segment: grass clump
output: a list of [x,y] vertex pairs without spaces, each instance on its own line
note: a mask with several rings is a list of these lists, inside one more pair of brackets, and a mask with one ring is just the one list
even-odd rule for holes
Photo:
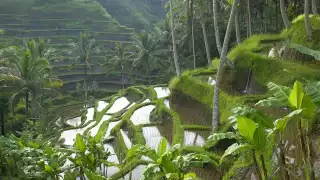
[[292,21],[291,27],[288,29],[283,30],[282,35],[289,39],[290,39],[291,42],[302,45],[315,50],[320,50],[320,43],[319,45],[320,37],[320,16],[318,15],[310,15],[310,20],[312,27],[313,31],[312,38],[308,39],[306,32],[304,17],[304,15],[299,15],[296,19]]
[[[255,81],[264,86],[271,81],[277,84],[286,85],[290,85],[296,80],[304,81],[305,79],[312,80],[316,80],[320,78],[320,70],[310,67],[306,65],[303,65],[296,61],[296,62],[289,60],[282,60],[266,56],[265,50],[269,50],[273,45],[273,42],[281,41],[285,37],[282,35],[257,35],[251,37],[230,51],[227,58],[234,62],[236,68],[232,72],[231,76],[233,76],[234,81],[239,77],[248,75],[244,75],[242,71],[245,69],[252,69],[254,82]],[[225,76],[230,76],[230,74],[225,74]]]

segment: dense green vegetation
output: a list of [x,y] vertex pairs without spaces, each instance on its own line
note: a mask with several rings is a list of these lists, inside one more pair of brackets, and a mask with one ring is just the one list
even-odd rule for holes
[[320,178],[319,153],[320,61],[320,18],[318,14],[319,4],[316,0],[275,1],[249,0],[218,1],[214,0],[170,0],[166,1],[142,0],[9,0],[0,3],[0,180],[40,180],[44,179],[87,180],[119,179],[172,180],[220,179],[227,180],[246,179],[269,180],[284,180],[297,179],[316,180]]

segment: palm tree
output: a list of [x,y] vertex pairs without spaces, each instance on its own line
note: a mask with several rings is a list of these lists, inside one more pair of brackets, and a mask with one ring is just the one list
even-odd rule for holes
[[[240,44],[241,42],[240,26],[239,19],[239,7],[236,12],[235,19],[235,23],[236,37],[237,44]],[[238,4],[237,6],[239,6]]]
[[163,37],[166,33],[162,33],[159,35],[151,36],[148,32],[144,32],[142,33],[137,35],[134,39],[134,47],[137,49],[138,53],[138,57],[134,60],[133,64],[133,68],[139,65],[145,65],[148,73],[149,83],[150,85],[151,83],[151,69],[155,62],[159,59],[161,55],[168,51],[164,49],[162,49],[161,44],[159,44]]
[[198,5],[201,13],[200,14],[200,22],[203,34],[204,41],[206,53],[208,64],[209,67],[211,67],[211,60],[210,53],[210,49],[207,36],[206,27],[206,20],[204,11],[205,9],[203,0],[200,0]]
[[284,0],[280,0],[280,8],[281,14],[285,27],[288,28],[292,25],[291,24],[288,18],[288,15],[287,15],[284,3]]
[[218,20],[218,14],[216,0],[214,0],[212,1],[213,7],[213,15],[214,23],[215,37],[218,51],[221,56],[222,47],[221,44],[219,29]]
[[195,40],[194,25],[194,0],[190,0],[190,12],[191,18],[190,16],[191,21],[192,41],[192,45],[193,61],[193,67],[195,70],[196,66],[196,60],[195,45]]
[[33,108],[38,107],[41,109],[41,106],[37,100],[38,95],[60,94],[54,89],[62,86],[62,82],[60,80],[50,77],[51,69],[48,60],[44,58],[43,54],[44,50],[41,42],[37,43],[36,41],[32,40],[27,43],[27,45],[25,49],[14,47],[5,48],[0,51],[0,55],[9,63],[7,67],[3,67],[0,72],[0,86],[1,92],[6,93],[12,93],[12,96],[10,98],[10,102],[11,106],[15,105],[22,97],[24,97],[26,106],[26,110],[25,119],[28,120],[29,106],[29,100],[31,96]]
[[128,70],[129,68],[129,62],[131,66],[132,64],[131,60],[129,57],[132,55],[127,55],[125,51],[126,51],[126,47],[121,43],[117,43],[116,46],[116,48],[117,54],[110,59],[107,63],[103,64],[103,66],[105,66],[109,69],[107,70],[116,69],[120,67],[121,71],[121,82],[123,90],[125,88],[124,81],[124,70]]
[[173,10],[172,0],[169,0],[170,12],[170,22],[171,32],[172,42],[172,46],[174,62],[175,66],[176,74],[179,78],[180,74],[180,66],[178,60],[178,56],[176,46],[175,35],[174,20],[173,21],[174,16],[173,12],[172,8]]
[[312,26],[310,21],[309,12],[309,0],[305,0],[304,11],[304,16],[305,22],[306,32],[308,39],[311,39],[312,37]]
[[312,0],[312,10],[313,14],[318,14],[317,7],[316,0]]
[[87,100],[87,93],[88,89],[87,84],[87,71],[90,66],[89,60],[92,54],[95,53],[99,52],[100,45],[96,44],[94,38],[90,38],[88,34],[84,33],[81,33],[77,43],[72,40],[71,39],[69,44],[72,49],[73,50],[69,53],[72,54],[73,52],[76,56],[72,65],[73,66],[77,63],[83,63],[84,69],[84,80],[85,96],[86,102]]
[[224,64],[227,58],[226,56],[227,56],[228,45],[230,40],[230,36],[232,29],[232,24],[234,20],[235,15],[238,7],[239,0],[234,0],[234,4],[233,4],[229,19],[226,32],[225,35],[223,46],[220,57],[220,63],[216,77],[216,84],[214,89],[213,106],[213,114],[212,121],[213,131],[220,125],[219,116],[219,104],[220,84],[222,73],[222,69],[223,71]]
[[248,19],[248,23],[247,21],[248,25],[248,32],[247,36],[249,37],[252,36],[252,25],[251,10],[251,5],[250,0],[247,0],[247,7]]

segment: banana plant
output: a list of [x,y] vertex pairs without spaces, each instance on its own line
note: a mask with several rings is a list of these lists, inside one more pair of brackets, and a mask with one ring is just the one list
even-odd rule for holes
[[79,134],[76,135],[76,140],[74,146],[74,152],[75,156],[74,157],[70,157],[69,159],[79,171],[79,175],[81,179],[85,179],[85,169],[89,170],[90,171],[95,172],[97,168],[100,168],[100,171],[102,171],[102,165],[107,165],[111,164],[107,162],[107,159],[110,154],[110,152],[104,150],[103,144],[101,142],[97,142],[94,137],[90,137],[90,136],[86,139],[82,136]]
[[177,144],[170,148],[167,148],[167,141],[163,137],[158,147],[157,152],[156,150],[144,145],[136,145],[129,150],[125,159],[126,162],[129,162],[135,159],[139,160],[144,157],[147,157],[148,164],[145,168],[143,172],[143,179],[153,179],[176,180],[186,180],[197,179],[196,174],[187,171],[188,168],[193,167],[202,167],[204,164],[213,162],[214,161],[207,156],[202,154],[189,153],[191,154],[184,154],[186,155],[181,154],[181,148],[179,144]]
[[[272,142],[272,138],[268,136],[266,128],[269,128],[264,125],[270,126],[274,126],[271,119],[263,119],[262,121],[258,121],[258,119],[251,119],[244,116],[238,116],[236,122],[237,133],[234,135],[229,134],[229,135],[225,137],[234,137],[239,141],[228,147],[223,155],[220,160],[220,164],[222,164],[226,157],[230,155],[236,155],[249,153],[252,157],[254,166],[259,179],[268,179],[268,173],[266,165],[265,149],[269,146],[267,142]],[[208,138],[217,140],[224,137],[218,134],[214,134]],[[265,124],[261,123],[264,122]]]
[[206,142],[206,146],[210,147],[214,146],[218,142],[225,139],[232,139],[237,141],[228,148],[223,155],[220,160],[220,164],[222,164],[227,156],[232,155],[239,155],[238,159],[234,163],[230,169],[223,177],[223,179],[230,179],[231,176],[237,175],[234,173],[235,169],[244,168],[250,169],[253,166],[256,171],[256,175],[258,175],[259,179],[268,179],[268,169],[270,161],[267,159],[272,155],[273,147],[273,136],[268,136],[267,129],[271,129],[274,128],[273,120],[262,111],[244,106],[231,109],[234,115],[229,118],[230,122],[233,126],[235,132],[215,133],[209,136]]
[[[268,85],[274,96],[264,100],[259,101],[255,106],[280,107],[286,107],[291,111],[288,115],[283,118],[279,119],[275,122],[275,127],[272,131],[280,135],[280,141],[282,141],[281,135],[284,131],[289,121],[294,120],[296,121],[298,128],[301,147],[301,151],[303,152],[303,159],[306,179],[315,179],[315,176],[313,164],[314,154],[312,150],[312,142],[310,136],[312,129],[313,120],[315,119],[316,111],[316,106],[314,102],[317,102],[317,100],[312,100],[312,97],[318,97],[319,92],[316,92],[316,90],[307,86],[308,91],[310,95],[307,94],[300,82],[296,81],[294,84],[293,89],[286,87],[277,85],[273,83],[269,83]],[[283,146],[280,145],[280,154],[284,153]],[[289,178],[287,173],[286,178],[287,179]],[[282,159],[283,163],[286,161]],[[280,156],[284,156],[283,154]]]

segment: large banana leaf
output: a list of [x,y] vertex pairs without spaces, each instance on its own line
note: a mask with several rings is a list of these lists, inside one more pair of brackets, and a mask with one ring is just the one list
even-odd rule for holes
[[233,145],[229,146],[227,150],[224,153],[219,162],[220,162],[221,165],[223,161],[228,155],[236,155],[242,153],[251,149],[252,149],[252,145],[248,144],[240,144],[234,143]]
[[297,81],[294,84],[293,90],[291,92],[288,99],[290,106],[294,108],[295,109],[299,109],[301,108],[304,96],[304,91],[301,83]]
[[305,86],[306,93],[312,97],[312,101],[317,104],[320,103],[320,82],[314,82],[307,84],[306,88]]
[[275,107],[283,107],[288,105],[288,99],[291,92],[292,91],[291,88],[284,86],[278,85],[272,82],[270,82],[266,85],[268,86],[269,90],[273,95],[273,97],[260,101],[256,104],[256,106],[260,106]]
[[297,44],[293,43],[287,43],[288,47],[296,50],[300,52],[301,53],[309,55],[314,57],[315,59],[320,61],[320,51],[310,49],[310,48]]
[[226,139],[235,139],[237,137],[236,134],[235,134],[232,132],[227,132],[225,133],[215,133],[209,136],[206,142],[206,145],[210,147],[211,146],[215,144],[221,140]]

